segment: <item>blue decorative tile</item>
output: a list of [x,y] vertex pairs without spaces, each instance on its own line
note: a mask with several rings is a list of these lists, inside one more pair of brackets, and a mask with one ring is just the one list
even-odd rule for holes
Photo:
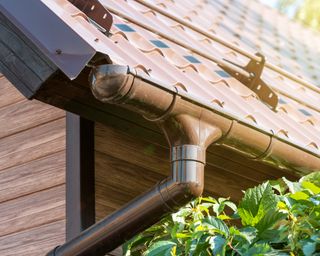
[[220,77],[227,78],[231,77],[228,73],[222,70],[217,70],[219,71],[215,71]]
[[287,104],[287,102],[281,98],[279,100],[280,105],[281,104]]
[[135,32],[135,30],[129,26],[125,24],[115,24],[115,26],[119,28],[121,30],[125,32]]
[[150,40],[151,42],[152,43],[159,48],[168,48],[170,47],[163,42],[159,40]]
[[201,63],[198,59],[193,56],[189,55],[183,57],[189,61],[189,62],[194,63]]
[[309,112],[304,109],[300,109],[298,110],[306,116],[312,116]]

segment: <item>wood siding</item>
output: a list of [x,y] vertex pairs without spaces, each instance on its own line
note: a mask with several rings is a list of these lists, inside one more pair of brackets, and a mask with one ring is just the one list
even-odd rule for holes
[[4,256],[15,255],[34,256],[43,255],[54,247],[64,242],[65,238],[65,112],[35,100],[31,101],[26,100],[4,77],[0,75],[0,255]]
[[[95,155],[96,175],[95,179],[96,189],[96,213],[97,219],[101,219],[157,183],[160,180],[168,175],[170,170],[169,157],[169,150],[166,140],[158,131],[139,126],[135,123],[122,119],[117,119],[111,116],[108,125],[96,123],[95,130]],[[221,147],[213,146],[208,149],[207,154],[207,163],[205,169],[205,194],[215,196],[231,197],[232,200],[237,201],[241,198],[242,194],[241,190],[254,186],[265,180],[285,176],[291,179],[297,178],[286,171],[273,168],[254,161],[249,160],[240,155]]]

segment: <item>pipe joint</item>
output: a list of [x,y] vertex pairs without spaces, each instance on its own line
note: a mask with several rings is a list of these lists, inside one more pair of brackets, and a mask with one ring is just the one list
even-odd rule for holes
[[172,162],[179,161],[194,161],[199,162],[203,164],[205,164],[205,150],[203,147],[196,145],[183,145],[179,146],[176,146],[172,147],[171,152],[171,160]]

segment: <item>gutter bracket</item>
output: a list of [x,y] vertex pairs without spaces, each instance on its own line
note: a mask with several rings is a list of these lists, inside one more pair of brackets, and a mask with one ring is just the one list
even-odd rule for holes
[[97,0],[67,0],[71,3],[84,13],[86,14],[88,18],[90,23],[92,23],[103,33],[107,35],[109,34],[113,22],[113,18],[110,12]]
[[236,71],[230,67],[219,64],[221,68],[239,81],[245,85],[251,90],[256,93],[260,100],[266,104],[274,110],[276,109],[278,102],[278,97],[276,93],[261,79],[262,72],[265,65],[265,60],[266,62],[265,56],[260,53],[256,53],[256,56],[260,57],[260,61],[258,61],[251,59],[247,65],[243,67],[229,60],[225,59],[223,60],[229,63],[248,72],[250,76],[246,77]]

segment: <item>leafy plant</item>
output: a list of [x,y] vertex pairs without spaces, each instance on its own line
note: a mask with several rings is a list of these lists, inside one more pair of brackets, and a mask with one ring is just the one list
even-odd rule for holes
[[278,9],[282,12],[287,12],[291,13],[293,10],[294,18],[294,19],[299,21],[301,22],[305,25],[315,29],[320,29],[320,14],[319,10],[320,6],[320,1],[318,0],[278,0],[278,4],[277,5]]
[[304,255],[308,256],[315,255],[320,255],[320,173],[314,173],[302,178],[297,182],[291,182],[284,178],[279,180],[266,182],[256,187],[248,189],[237,207],[229,198],[223,198],[215,199],[211,197],[199,198],[182,208],[178,212],[164,218],[158,223],[127,242],[123,247],[125,256],[138,255],[155,256],[194,255],[204,256],[215,255],[219,256],[230,255],[241,255],[245,256],[260,255]]

